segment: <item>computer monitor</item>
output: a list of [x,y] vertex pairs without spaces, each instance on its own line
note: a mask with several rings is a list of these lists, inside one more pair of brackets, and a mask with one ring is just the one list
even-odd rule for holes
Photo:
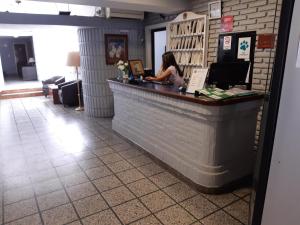
[[145,74],[145,73],[143,65],[142,60],[137,59],[135,60],[129,60],[129,67],[131,72],[134,77],[144,76]]
[[245,85],[246,83],[246,78],[248,73],[250,62],[242,61],[244,62],[228,62],[216,63],[212,63],[210,67],[208,80],[208,84],[215,84],[218,88],[225,89],[229,89],[229,86],[240,85]]

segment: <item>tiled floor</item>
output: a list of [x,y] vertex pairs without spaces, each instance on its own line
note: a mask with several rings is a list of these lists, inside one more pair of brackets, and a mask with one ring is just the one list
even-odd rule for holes
[[150,158],[118,136],[111,130],[111,119],[97,119],[85,117],[82,113],[58,105],[53,105],[51,101],[42,97],[29,98],[0,101],[0,220],[0,224],[36,225],[40,224],[51,225],[68,224],[77,225],[81,224],[88,225],[117,225],[121,224],[144,225],[200,225],[236,225],[247,224],[250,188],[245,188],[223,195],[208,195],[199,193],[155,163]]

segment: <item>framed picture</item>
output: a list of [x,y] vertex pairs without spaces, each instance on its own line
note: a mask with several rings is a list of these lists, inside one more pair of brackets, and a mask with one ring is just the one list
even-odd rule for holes
[[208,9],[209,19],[217,19],[221,18],[221,1],[216,1],[208,3]]
[[141,75],[144,76],[144,69],[142,61],[137,59],[138,60],[131,60],[129,61],[130,71],[131,71],[133,76],[137,77]]
[[128,37],[127,35],[109,34],[105,34],[105,49],[106,63],[107,65],[111,65],[115,64],[120,60],[127,61],[128,59]]

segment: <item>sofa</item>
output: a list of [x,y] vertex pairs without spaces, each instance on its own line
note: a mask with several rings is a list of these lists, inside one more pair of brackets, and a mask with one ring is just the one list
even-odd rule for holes
[[53,84],[57,85],[65,82],[65,77],[61,76],[55,76],[50,78],[46,80],[44,80],[42,81],[42,85],[43,93],[45,96],[46,98],[49,94],[49,87],[47,87],[51,84]]

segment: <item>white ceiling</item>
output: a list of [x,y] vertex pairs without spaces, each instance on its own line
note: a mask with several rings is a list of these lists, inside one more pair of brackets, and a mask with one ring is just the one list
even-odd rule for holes
[[71,15],[84,16],[94,16],[95,14],[96,7],[94,6],[88,6],[71,4],[61,3],[56,3],[52,1],[46,2],[33,1],[21,0],[21,4],[17,4],[15,0],[0,0],[1,1],[0,8],[0,12],[6,12],[6,11],[14,13],[20,13],[39,14],[58,15],[60,10],[61,11],[71,11]]
[[21,37],[22,36],[31,36],[36,32],[43,32],[43,30],[48,30],[46,31],[53,30],[53,32],[54,32],[62,30],[75,30],[78,28],[76,27],[67,26],[47,25],[25,25],[5,24],[1,24],[0,27],[0,37],[3,36]]
[[90,6],[107,7],[115,9],[119,9],[139,11],[148,12],[163,13],[167,14],[169,13],[173,13],[185,10],[189,8],[191,0],[21,0],[23,5],[23,2],[40,2],[63,3],[81,5]]

